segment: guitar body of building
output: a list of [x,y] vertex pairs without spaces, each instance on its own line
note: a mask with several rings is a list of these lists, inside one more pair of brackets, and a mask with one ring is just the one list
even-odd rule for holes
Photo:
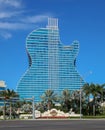
[[58,25],[58,20],[53,18],[49,18],[48,21],[48,26],[45,28],[40,28],[31,32],[28,36],[26,40],[26,48],[28,56],[29,62],[29,66],[27,70],[23,76],[21,78],[18,83],[17,87],[17,91],[19,94],[21,98],[29,98],[33,96],[34,96],[36,101],[40,101],[40,97],[46,90],[51,89],[58,93],[61,93],[64,89],[75,90],[79,90],[80,88],[84,83],[83,79],[82,78],[79,74],[76,69],[76,59],[79,49],[79,45],[78,41],[74,41],[71,45],[66,46],[61,43],[60,39]]

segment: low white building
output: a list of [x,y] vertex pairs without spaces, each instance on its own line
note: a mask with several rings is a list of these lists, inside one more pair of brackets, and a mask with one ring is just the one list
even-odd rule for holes
[[6,86],[5,81],[1,80],[0,81],[0,91],[3,90],[7,89],[6,88]]

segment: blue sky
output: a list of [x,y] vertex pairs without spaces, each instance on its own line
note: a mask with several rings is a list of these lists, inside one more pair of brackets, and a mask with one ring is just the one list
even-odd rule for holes
[[[104,59],[105,53],[105,0],[0,0],[0,80],[4,80],[6,83],[8,88],[16,90],[16,86],[20,78],[28,67],[28,58],[26,53],[25,44],[26,38],[29,33],[33,30],[39,27],[45,27],[47,24],[47,17],[54,17],[59,19],[59,27],[61,40],[64,45],[71,44],[74,40],[78,40],[80,43],[80,48],[79,53],[77,57],[77,69],[82,76],[84,77],[85,81],[90,83],[92,82],[101,84],[105,83],[105,57]],[[92,70],[92,74],[88,73]]]

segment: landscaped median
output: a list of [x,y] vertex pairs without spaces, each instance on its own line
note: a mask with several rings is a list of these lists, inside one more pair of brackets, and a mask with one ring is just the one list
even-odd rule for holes
[[105,115],[99,115],[95,116],[84,116],[81,118],[86,119],[105,119]]

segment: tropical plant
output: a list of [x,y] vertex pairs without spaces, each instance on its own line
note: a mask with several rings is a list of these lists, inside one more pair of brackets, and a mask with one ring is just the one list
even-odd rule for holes
[[75,90],[74,92],[73,90],[72,99],[72,105],[73,111],[76,111],[74,112],[79,113],[80,103],[80,91],[79,90]]
[[90,88],[89,83],[88,83],[84,84],[84,86],[82,88],[82,89],[85,94],[87,98],[88,96],[88,103],[90,99],[91,89],[89,88],[89,86]]
[[[83,91],[86,95],[88,98],[88,104],[89,114],[93,113],[93,115],[95,115],[100,112],[98,110],[100,104],[98,104],[103,102],[103,98],[104,88],[103,88],[105,85],[105,84],[101,85],[97,84],[92,84],[94,83],[88,84],[88,83],[84,85],[82,89],[83,89]],[[91,102],[89,99],[91,94],[93,98],[93,99]]]
[[47,109],[50,110],[53,106],[57,100],[57,94],[55,94],[53,90],[46,90],[45,92],[41,97],[43,103],[47,104]]
[[62,110],[66,112],[70,111],[72,104],[71,105],[72,99],[72,92],[70,90],[66,89],[64,90],[63,90],[61,95],[60,98],[60,103],[62,107]]
[[32,104],[27,103],[27,104],[22,105],[21,110],[22,111],[24,112],[22,113],[32,113]]
[[8,89],[6,90],[0,91],[0,96],[3,101],[4,99],[4,118],[5,120],[6,108],[6,103],[9,103],[10,107],[10,117],[11,119],[12,108],[12,104],[13,100],[16,100],[14,99],[20,96],[13,90]]

